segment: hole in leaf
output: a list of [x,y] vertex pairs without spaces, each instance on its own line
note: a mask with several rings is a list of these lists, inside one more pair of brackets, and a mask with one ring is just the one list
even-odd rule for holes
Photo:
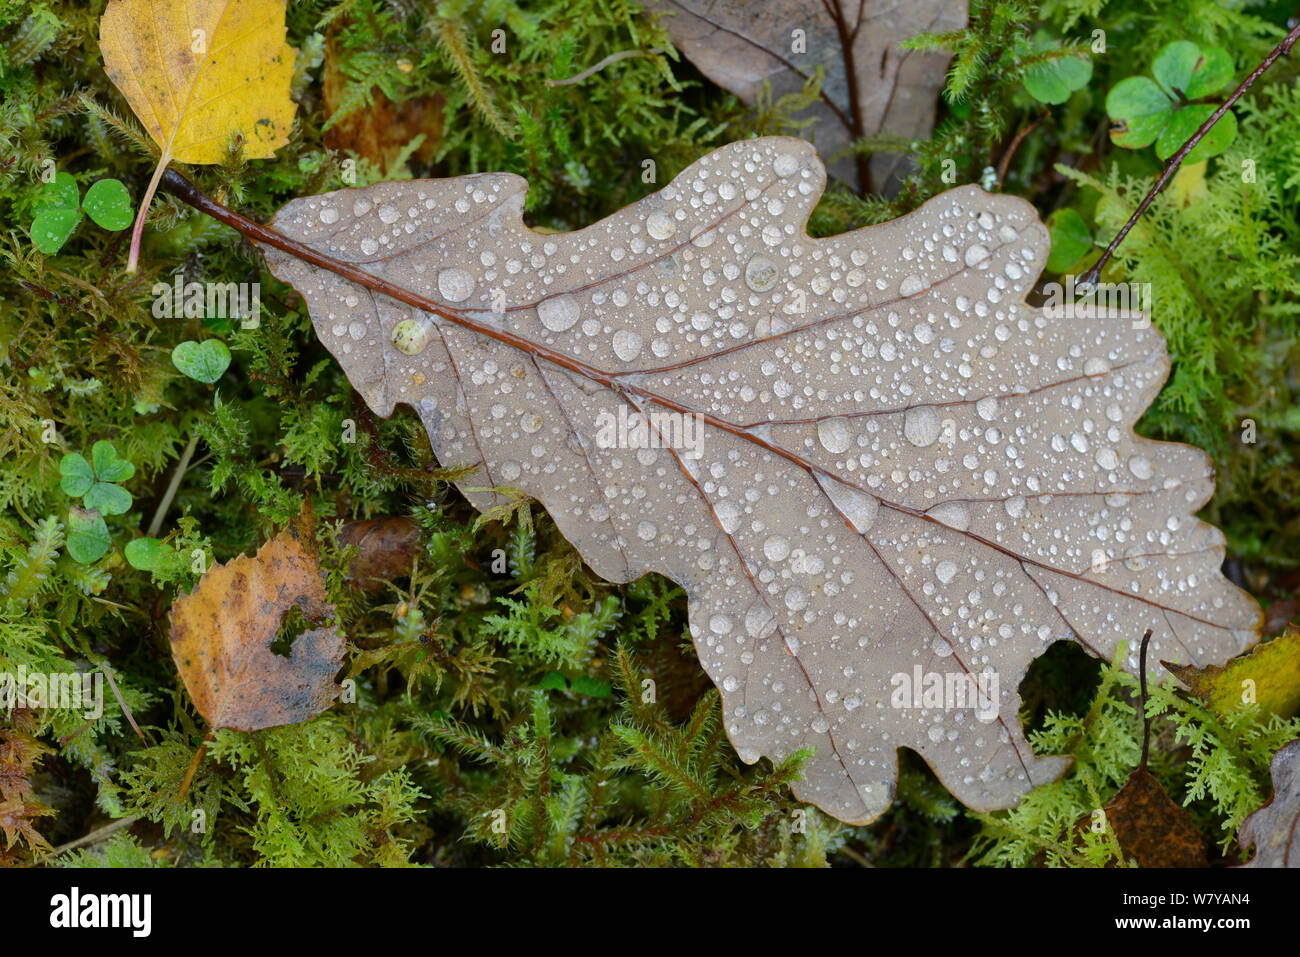
[[293,606],[282,615],[277,631],[276,637],[269,647],[272,652],[286,658],[291,657],[293,642],[304,632],[316,626],[304,616],[300,608]]
[[1088,654],[1078,643],[1070,640],[1059,640],[1052,643],[1045,652],[1031,663],[1018,689],[1023,703],[1021,714],[1026,735],[1040,730],[1048,713],[1053,712],[1081,715],[1087,712],[1100,681],[1101,660]]

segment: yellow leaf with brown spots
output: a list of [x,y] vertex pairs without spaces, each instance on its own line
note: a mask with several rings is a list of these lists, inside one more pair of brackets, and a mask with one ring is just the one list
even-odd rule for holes
[[1223,714],[1247,704],[1258,703],[1262,712],[1288,718],[1300,712],[1300,630],[1291,629],[1273,640],[1256,645],[1247,653],[1231,659],[1223,666],[1211,665],[1202,669],[1191,665],[1166,665],[1194,694],[1206,700],[1215,713]]
[[242,133],[245,157],[268,158],[289,139],[296,106],[289,94],[296,53],[285,41],[285,0],[111,0],[101,20],[100,44],[106,71],[167,158],[186,163],[207,164],[221,162],[231,135]]
[[171,161],[210,165],[222,161],[229,146],[238,143],[246,159],[267,159],[289,139],[296,107],[289,93],[297,51],[285,41],[285,0],[110,0],[100,23],[100,44],[106,72],[161,150],[157,167],[142,199],[132,232],[127,272],[136,271],[144,221],[159,180]]

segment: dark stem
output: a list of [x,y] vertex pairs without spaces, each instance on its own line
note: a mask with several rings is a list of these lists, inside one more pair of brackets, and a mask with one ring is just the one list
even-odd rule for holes
[[1143,741],[1141,758],[1138,770],[1145,770],[1148,762],[1150,735],[1150,720],[1146,713],[1147,695],[1147,670],[1146,666],[1148,646],[1153,631],[1149,628],[1143,636],[1140,648],[1139,676],[1140,680],[1140,706],[1143,717]]
[[[846,21],[842,5],[836,0],[832,8],[827,7],[835,25],[840,42],[848,81],[850,134],[853,139],[860,139],[865,133],[863,120],[861,99],[853,46],[856,31],[851,31]],[[866,154],[859,152],[856,157],[856,164],[859,182],[859,193],[864,195],[872,193],[870,159]],[[883,56],[888,57],[889,53],[887,48]]]
[[1011,142],[998,167],[996,183],[999,190],[1001,189],[1011,160],[1019,147],[1027,135],[1040,125],[1044,116],[1041,116],[1020,129]]
[[1161,174],[1127,222],[1111,242],[1095,265],[1080,278],[1079,286],[1086,288],[1096,283],[1103,268],[1132,228],[1149,207],[1156,196],[1177,170],[1188,154],[1218,121],[1241,97],[1281,56],[1289,54],[1292,47],[1300,38],[1300,23],[1299,22],[1254,70],[1170,158]]

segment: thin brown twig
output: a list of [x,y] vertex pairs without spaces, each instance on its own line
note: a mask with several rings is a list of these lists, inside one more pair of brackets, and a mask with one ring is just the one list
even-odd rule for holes
[[213,737],[213,730],[210,728],[201,742],[182,782],[175,799],[176,803],[184,802],[193,779],[200,765],[208,744]]
[[1001,189],[1011,160],[1026,136],[1041,124],[1043,117],[1041,116],[1031,123],[1021,128],[1011,142],[998,166],[996,182],[998,189]]
[[1140,705],[1143,717],[1143,742],[1141,759],[1138,770],[1145,770],[1148,762],[1151,724],[1146,712],[1146,707],[1148,695],[1147,686],[1147,670],[1146,666],[1148,646],[1152,635],[1152,629],[1148,628],[1143,637],[1140,648]]
[[1162,172],[1130,218],[1111,242],[1096,263],[1080,279],[1077,288],[1085,290],[1096,283],[1102,270],[1123,240],[1152,203],[1155,197],[1171,178],[1186,157],[1221,118],[1262,75],[1282,56],[1287,55],[1300,37],[1300,22],[1287,35],[1254,70],[1170,158]]

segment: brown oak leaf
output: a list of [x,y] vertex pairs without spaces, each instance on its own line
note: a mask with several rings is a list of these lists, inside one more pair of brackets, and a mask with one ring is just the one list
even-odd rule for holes
[[1198,449],[1138,437],[1131,429],[1170,371],[1163,338],[1143,314],[1112,310],[1069,318],[1024,302],[1046,259],[1049,235],[1029,203],[969,186],[952,190],[893,222],[819,240],[806,235],[807,218],[825,185],[825,169],[808,143],[773,136],[737,142],[706,155],[660,191],[576,232],[540,235],[522,222],[526,181],[509,173],[392,183],[292,200],[267,228],[236,216],[174,176],[168,186],[262,244],[271,270],[305,297],[317,333],[377,415],[405,402],[419,413],[440,463],[478,468],[456,484],[478,510],[506,505],[517,489],[538,499],[596,573],[618,583],[657,571],[683,586],[699,661],[722,693],[726,732],[745,762],[813,749],[794,793],[848,822],[870,822],[891,804],[900,746],[915,749],[959,800],[982,811],[1012,806],[1029,787],[1060,775],[1067,759],[1035,756],[1020,729],[1017,688],[1031,662],[1055,640],[1072,638],[1106,658],[1138,628],[1152,628],[1151,651],[1172,663],[1220,663],[1257,639],[1259,606],[1222,576],[1223,535],[1193,517],[1212,492],[1213,468]]
[[384,582],[409,575],[418,551],[420,530],[418,524],[408,516],[385,516],[378,518],[351,521],[343,525],[338,536],[338,544],[356,546],[358,550],[348,568],[348,577],[356,582],[365,592],[374,593],[382,590]]

